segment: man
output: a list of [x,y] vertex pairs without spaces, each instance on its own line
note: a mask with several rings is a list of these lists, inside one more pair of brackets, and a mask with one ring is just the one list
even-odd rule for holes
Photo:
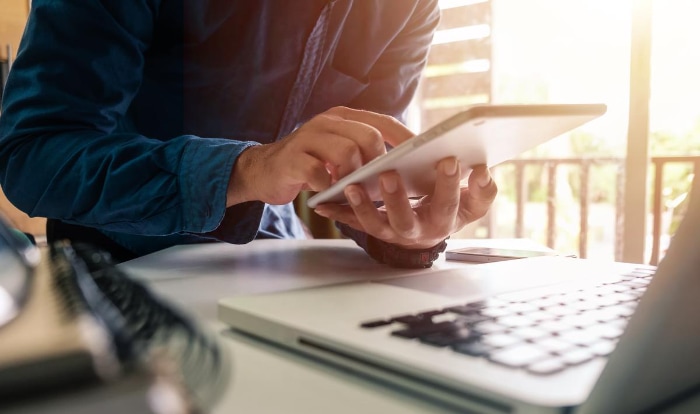
[[[437,0],[95,0],[34,0],[18,55],[9,78],[0,125],[0,181],[9,199],[29,215],[49,217],[48,240],[66,237],[88,241],[110,250],[120,261],[177,244],[217,240],[244,244],[256,238],[303,238],[303,231],[290,203],[302,189],[319,190],[385,151],[385,144],[396,145],[413,135],[399,121],[414,94],[439,15]],[[378,260],[397,266],[429,266],[451,233],[486,213],[497,191],[485,167],[472,172],[468,188],[459,188],[459,165],[452,158],[439,163],[435,192],[415,206],[411,205],[395,172],[382,176],[385,206],[377,209],[358,185],[345,189],[352,206],[321,206],[316,212],[341,222],[341,228]]]

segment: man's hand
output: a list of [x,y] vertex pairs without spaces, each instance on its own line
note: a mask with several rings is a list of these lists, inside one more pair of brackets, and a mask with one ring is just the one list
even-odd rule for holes
[[413,133],[397,120],[389,116],[337,106],[313,118],[284,139],[271,144],[250,147],[241,153],[233,169],[227,193],[227,206],[253,200],[259,200],[269,204],[285,204],[291,202],[301,190],[320,191],[327,188],[334,182],[380,155],[386,152],[385,141],[394,146],[412,137]]
[[386,172],[380,175],[381,191],[385,205],[377,209],[361,185],[351,185],[345,188],[345,194],[351,205],[325,204],[317,207],[315,211],[319,215],[345,223],[378,239],[410,249],[420,249],[433,247],[469,223],[483,216],[489,209],[497,193],[497,187],[485,166],[476,166],[468,178],[468,186],[460,187],[460,166],[455,158],[451,157],[440,161],[437,166],[437,177],[433,193],[412,204],[408,197],[399,175],[395,171]]

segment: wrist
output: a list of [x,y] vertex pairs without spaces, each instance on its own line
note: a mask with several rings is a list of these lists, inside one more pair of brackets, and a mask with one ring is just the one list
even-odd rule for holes
[[254,179],[255,175],[254,171],[256,154],[259,146],[253,145],[245,149],[240,153],[235,162],[231,171],[227,191],[227,207],[246,202],[256,200],[254,193],[255,187]]
[[439,254],[445,251],[447,245],[445,239],[433,246],[425,248],[407,248],[382,241],[371,236],[368,236],[367,245],[367,253],[376,260],[393,267],[408,268],[427,268],[432,266],[433,262],[439,258]]

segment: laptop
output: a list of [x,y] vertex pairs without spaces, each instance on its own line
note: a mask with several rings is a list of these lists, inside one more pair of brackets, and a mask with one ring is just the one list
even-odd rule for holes
[[222,299],[219,303],[219,320],[248,335],[303,353],[330,364],[352,370],[468,412],[487,413],[568,413],[584,414],[657,412],[700,389],[700,329],[696,320],[700,312],[700,256],[698,252],[700,214],[700,180],[695,180],[688,211],[659,267],[559,257],[530,258],[401,276],[275,293]]

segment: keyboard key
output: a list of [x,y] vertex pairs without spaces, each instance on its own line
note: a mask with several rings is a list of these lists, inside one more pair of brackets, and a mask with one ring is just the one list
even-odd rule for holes
[[582,348],[573,348],[569,350],[561,353],[561,360],[568,365],[578,365],[589,361],[596,356],[590,351]]
[[558,295],[554,297],[546,297],[537,299],[530,302],[530,304],[541,309],[550,308],[548,307],[559,306],[564,302],[561,297],[562,296]]
[[576,329],[574,325],[564,322],[561,320],[556,320],[552,321],[546,321],[541,323],[536,326],[550,333],[555,335],[569,330]]
[[458,343],[478,339],[480,334],[472,331],[466,328],[456,330],[434,333],[422,336],[418,339],[423,343],[440,347],[452,346]]
[[426,317],[415,315],[403,315],[401,316],[392,317],[390,321],[402,323],[409,325],[415,325],[428,323],[432,322],[430,317]]
[[560,354],[573,348],[575,348],[575,346],[569,343],[555,337],[547,337],[536,340],[536,344],[537,346],[548,352]]
[[598,308],[602,308],[616,305],[622,302],[616,295],[622,295],[619,293],[613,293],[615,294],[610,294],[606,296],[600,297],[594,298],[596,299],[591,299],[588,303],[594,304]]
[[509,316],[498,318],[497,321],[500,324],[506,326],[510,328],[517,328],[521,327],[532,326],[536,322],[525,316],[516,315],[514,316]]
[[522,327],[511,331],[510,334],[516,336],[525,340],[533,341],[551,335],[550,333],[546,331],[536,327]]
[[369,321],[365,322],[360,325],[363,328],[373,328],[388,325],[392,323],[390,320],[372,320],[374,321]]
[[591,352],[598,356],[603,357],[607,357],[612,353],[615,348],[616,344],[614,341],[602,341],[592,345],[588,348]]
[[540,375],[550,375],[561,371],[567,367],[567,364],[560,359],[555,357],[553,357],[529,365],[527,367],[527,371],[533,374]]
[[623,332],[627,325],[627,320],[623,318],[612,320],[585,328],[587,330],[605,339],[617,339]]
[[470,325],[485,321],[492,320],[494,319],[492,317],[478,314],[472,314],[468,315],[460,315],[455,318],[455,322],[461,324]]
[[615,285],[610,285],[614,287],[614,292],[619,293],[628,293],[633,290],[634,290],[634,288],[626,285],[618,284],[613,284]]
[[573,330],[571,331],[565,332],[559,335],[559,338],[564,341],[576,345],[582,345],[580,346],[590,345],[597,342],[602,338],[595,333],[587,330]]
[[488,359],[499,364],[515,368],[519,368],[552,356],[541,349],[529,344],[521,344],[506,349],[493,351],[493,352],[489,354]]
[[639,301],[643,295],[645,291],[645,289],[634,289],[627,292],[626,293],[635,297],[635,301],[633,302],[627,302],[630,303],[634,303]]
[[573,315],[577,314],[579,311],[576,309],[571,307],[565,306],[558,306],[554,307],[546,308],[546,312],[555,316],[559,317]]
[[501,333],[507,331],[508,329],[507,327],[500,324],[494,321],[486,321],[478,323],[471,326],[472,330],[478,332],[482,334]]
[[465,316],[481,316],[481,311],[482,313],[483,309],[478,309],[467,307],[453,307],[448,312],[452,314],[462,315]]
[[596,332],[598,333],[600,337],[604,339],[613,340],[617,339],[622,336],[623,332],[624,332],[624,328],[618,326],[612,325],[604,325],[595,327]]
[[631,316],[634,312],[636,308],[636,304],[632,306],[630,306],[627,304],[622,304],[624,305],[619,305],[614,307],[606,308],[606,310],[612,313],[616,314],[620,317],[627,317]]
[[435,324],[429,323],[418,325],[412,325],[407,328],[391,332],[392,335],[409,339],[413,339],[434,333],[459,329],[453,322],[441,322]]
[[619,284],[623,286],[627,286],[634,289],[642,289],[646,288],[650,280],[637,278],[633,280],[620,282]]
[[594,314],[590,316],[586,313],[580,313],[582,314],[568,316],[561,319],[560,318],[560,322],[573,326],[580,329],[599,323]]
[[458,343],[452,346],[452,349],[457,352],[471,356],[478,357],[483,357],[488,355],[494,348],[494,347],[479,340]]
[[[604,296],[609,294],[618,293],[618,291],[619,287],[615,285],[607,285],[605,286],[599,286],[595,288],[595,292],[599,295]],[[629,291],[629,288],[625,289]]]
[[523,341],[523,340],[515,336],[508,334],[503,334],[498,333],[494,334],[484,335],[482,339],[483,342],[496,348],[500,348],[509,346]]
[[575,300],[582,301],[587,301],[599,298],[599,296],[595,289],[590,289],[586,290],[579,290],[566,295],[566,301],[563,305],[571,305]]
[[592,300],[588,300],[590,301],[583,301],[573,302],[567,305],[569,307],[576,310],[583,312],[591,310],[597,309],[601,307]]
[[586,316],[595,320],[599,322],[603,323],[611,321],[618,319],[622,316],[620,310],[615,307],[609,307],[586,312]]
[[525,314],[526,313],[535,311],[539,309],[539,307],[534,305],[530,303],[525,302],[523,303],[515,303],[507,306],[506,309],[513,313]]
[[447,311],[441,310],[432,310],[423,312],[417,314],[417,316],[425,318],[431,318],[434,316],[443,314]]
[[539,310],[527,314],[526,316],[534,322],[536,323],[540,322],[553,320],[558,318],[558,316],[550,313],[547,311],[543,311]]
[[508,307],[503,308],[502,306],[497,308],[485,308],[480,310],[480,314],[486,316],[495,318],[500,317],[507,316],[517,313]]

